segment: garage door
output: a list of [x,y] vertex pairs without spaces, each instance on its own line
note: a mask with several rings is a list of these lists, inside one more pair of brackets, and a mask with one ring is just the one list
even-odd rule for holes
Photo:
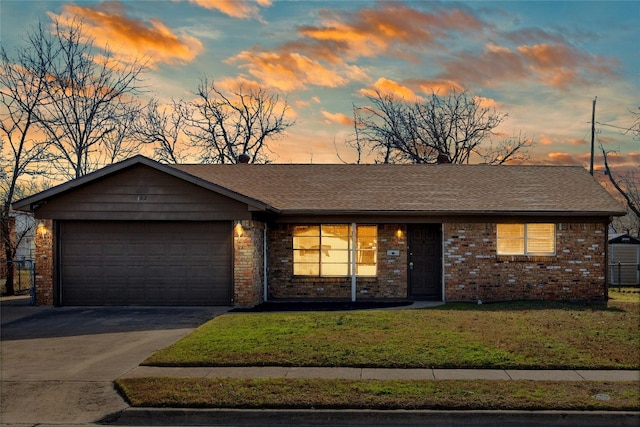
[[82,221],[82,222],[60,222],[60,304],[68,305],[229,305],[231,301],[232,278],[231,241],[232,230],[230,222],[124,222]]

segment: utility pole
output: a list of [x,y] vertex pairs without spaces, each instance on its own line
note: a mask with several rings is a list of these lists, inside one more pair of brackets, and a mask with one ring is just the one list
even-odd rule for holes
[[590,168],[590,173],[593,177],[594,171],[594,154],[595,132],[595,112],[597,96],[593,99],[592,109],[591,132],[591,145]]

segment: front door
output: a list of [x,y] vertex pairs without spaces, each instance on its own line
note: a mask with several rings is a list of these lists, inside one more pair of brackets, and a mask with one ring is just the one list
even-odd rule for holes
[[408,226],[408,265],[409,297],[414,299],[431,300],[442,300],[441,269],[442,256],[441,255],[441,226],[438,224],[417,224]]

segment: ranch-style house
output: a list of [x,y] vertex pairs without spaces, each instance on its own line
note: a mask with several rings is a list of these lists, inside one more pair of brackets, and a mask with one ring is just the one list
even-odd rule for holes
[[36,303],[69,306],[84,305],[229,305],[248,308],[264,301],[402,301],[425,300],[449,301],[556,300],[605,300],[607,296],[608,226],[612,217],[625,214],[623,207],[582,167],[546,166],[327,164],[161,164],[142,156],[136,156],[14,203],[14,209],[33,212],[38,226],[36,241]]

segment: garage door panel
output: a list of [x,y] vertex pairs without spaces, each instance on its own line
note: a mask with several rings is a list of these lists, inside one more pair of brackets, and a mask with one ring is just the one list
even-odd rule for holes
[[167,247],[167,254],[170,255],[176,255],[187,254],[190,252],[190,248],[186,245],[182,244],[172,244]]
[[231,301],[231,225],[227,222],[112,222],[89,221],[85,222],[64,222],[60,224],[61,301],[62,305],[229,305]]

